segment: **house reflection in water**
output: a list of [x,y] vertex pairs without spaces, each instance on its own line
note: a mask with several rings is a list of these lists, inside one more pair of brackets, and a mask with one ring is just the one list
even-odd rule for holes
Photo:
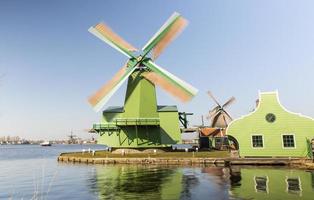
[[[284,200],[300,198],[305,199],[313,199],[314,191],[314,171],[306,171],[294,169],[280,168],[232,168],[230,173],[231,187],[230,191],[231,195],[238,198],[249,199],[286,199]],[[236,182],[236,184],[233,183],[234,180],[241,180]],[[241,178],[234,178],[239,176]]]
[[140,165],[107,165],[105,166],[97,166],[94,175],[88,180],[90,192],[98,195],[99,199],[147,199],[151,200],[156,199],[209,199],[211,196],[214,199],[230,199],[230,197],[236,199],[282,199],[286,200],[293,199],[313,199],[314,191],[314,172],[294,169],[282,168],[250,167],[243,167],[237,166],[229,168],[208,166],[206,167],[194,167],[162,166]]

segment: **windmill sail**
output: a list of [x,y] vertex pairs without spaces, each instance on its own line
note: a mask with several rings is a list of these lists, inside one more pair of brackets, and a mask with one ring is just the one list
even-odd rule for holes
[[155,85],[159,86],[167,92],[173,96],[177,98],[183,102],[189,101],[191,98],[191,96],[186,93],[186,92],[179,88],[172,82],[167,79],[164,78],[160,75],[154,72],[147,72],[143,74],[144,77]]
[[108,83],[107,83],[92,96],[89,98],[89,102],[93,107],[96,112],[100,111],[100,110],[108,101],[112,96],[121,86],[132,73],[136,68],[134,67],[127,67],[127,65],[126,65],[120,69]]
[[148,75],[148,79],[152,79],[150,80],[157,85],[161,85],[160,86],[171,94],[175,95],[178,98],[185,102],[189,100],[197,94],[198,90],[189,84],[162,68],[158,66],[158,65],[151,61],[150,61],[142,63],[145,65],[155,73],[154,75]]
[[218,107],[222,107],[221,106],[217,100],[210,91],[207,92],[208,94],[214,101],[218,106]]
[[145,54],[146,54],[152,50],[153,58],[154,59],[156,59],[161,53],[170,43],[187,25],[187,20],[183,18],[180,14],[175,12],[166,22],[159,30],[148,42],[142,49],[144,53]]
[[235,100],[235,97],[231,97],[227,102],[222,105],[223,108],[225,108],[232,104]]
[[107,103],[110,98],[121,86],[132,73],[136,70],[144,70],[145,78],[157,85],[158,85],[174,96],[185,102],[195,96],[198,91],[192,86],[154,63],[151,59],[145,56],[152,50],[153,58],[156,58],[163,50],[178,34],[187,25],[187,21],[178,13],[174,13],[169,19],[161,28],[143,48],[143,54],[136,57],[131,52],[138,50],[128,43],[110,29],[106,24],[100,23],[90,28],[89,31],[97,37],[128,57],[129,58],[127,66],[122,67],[113,78],[92,96],[88,99],[90,103],[97,112]]
[[134,56],[130,53],[133,51],[137,51],[137,49],[128,43],[115,33],[106,25],[104,23],[100,23],[93,27],[91,27],[89,28],[89,32],[90,32],[100,39],[108,44],[112,47],[116,49],[125,55],[130,58],[131,58]]

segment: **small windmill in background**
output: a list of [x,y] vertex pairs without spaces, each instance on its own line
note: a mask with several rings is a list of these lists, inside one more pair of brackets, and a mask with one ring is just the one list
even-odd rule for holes
[[211,147],[222,150],[228,148],[229,145],[228,140],[225,134],[226,128],[227,128],[229,123],[232,121],[232,117],[230,115],[225,109],[229,106],[235,101],[235,97],[232,97],[227,101],[223,104],[220,104],[210,91],[208,91],[208,94],[213,101],[215,102],[216,106],[212,109],[210,110],[208,115],[207,118],[211,123],[210,127],[204,127],[200,128],[200,136],[201,146],[206,147],[210,143],[211,143]]
[[232,118],[228,112],[225,109],[229,106],[236,100],[235,97],[232,97],[222,105],[220,104],[210,91],[208,91],[208,94],[213,100],[216,104],[216,106],[212,109],[209,112],[209,114],[207,118],[211,120],[211,127],[216,128],[220,128],[225,129],[232,120]]
[[68,144],[74,144],[78,143],[78,138],[75,134],[74,136],[72,129],[71,132],[71,133],[72,134],[68,135],[69,140],[68,138]]

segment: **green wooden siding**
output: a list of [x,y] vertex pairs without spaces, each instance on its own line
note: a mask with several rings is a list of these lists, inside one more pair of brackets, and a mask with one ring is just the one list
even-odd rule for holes
[[[100,124],[95,124],[94,127],[104,127],[104,129],[100,130],[100,138],[98,139],[98,143],[107,145],[111,147],[127,148],[144,147],[167,147],[173,144],[181,143],[181,134],[179,124],[179,116],[176,106],[157,106],[155,88],[154,84],[143,78],[140,71],[135,71],[129,78],[124,107],[111,107],[105,110]],[[109,128],[107,130],[106,128],[108,124]],[[114,128],[110,127],[114,124]]]
[[[255,111],[239,119],[233,121],[229,126],[227,130],[227,135],[233,136],[239,142],[239,154],[241,157],[248,156],[269,156],[302,157],[310,157],[310,150],[308,147],[308,141],[314,138],[314,120],[308,117],[307,117],[287,111],[279,102],[277,92],[270,92],[268,93],[260,93],[259,104]],[[294,135],[295,141],[295,148],[284,148],[282,136],[284,134],[290,134]],[[263,148],[252,148],[252,135],[263,135]],[[273,113],[277,118],[272,124],[266,120],[266,114]]]

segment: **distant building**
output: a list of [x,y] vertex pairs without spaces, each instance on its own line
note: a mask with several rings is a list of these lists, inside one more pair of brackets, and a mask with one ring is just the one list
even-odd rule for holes
[[236,149],[238,149],[240,157],[312,157],[312,152],[311,141],[314,137],[314,119],[301,115],[302,114],[293,113],[287,110],[280,104],[277,92],[264,92],[259,95],[258,105],[254,112],[251,113],[232,122],[227,129],[228,138],[232,141]]

